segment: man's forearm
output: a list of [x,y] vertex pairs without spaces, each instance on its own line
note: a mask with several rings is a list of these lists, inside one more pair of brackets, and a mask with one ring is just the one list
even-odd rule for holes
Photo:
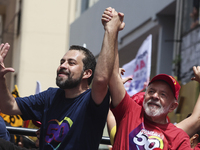
[[7,87],[5,77],[1,77],[0,80],[0,108],[3,113],[7,114],[12,115],[18,112],[19,113],[16,108],[16,104],[17,106],[15,99],[10,92]]
[[[116,31],[112,30],[114,31],[105,31],[104,38],[102,46],[102,51],[101,51],[98,59],[99,60],[97,61],[102,63],[97,63],[97,64],[96,68],[100,76],[101,76],[105,79],[106,77],[107,81],[108,81],[111,75],[113,69],[115,57],[115,53],[114,51],[116,38],[117,36],[117,29]],[[97,73],[96,75],[98,75]]]
[[[103,22],[105,32],[103,41],[101,51],[99,55],[95,71],[92,87],[92,96],[96,104],[100,104],[103,100],[103,99],[107,92],[107,89],[108,83],[112,74],[114,64],[115,56],[115,43],[117,39],[118,29],[120,24],[120,20],[117,13],[114,9],[112,9],[113,17],[113,18],[110,22],[104,23]],[[110,9],[108,13],[112,13]],[[108,10],[107,8],[106,12]]]

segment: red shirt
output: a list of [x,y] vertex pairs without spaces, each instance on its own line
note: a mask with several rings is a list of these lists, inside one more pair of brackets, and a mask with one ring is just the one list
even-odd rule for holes
[[166,150],[170,149],[171,150],[186,150],[191,149],[190,144],[189,137],[183,130],[178,128],[172,124],[171,123],[163,124],[158,124],[150,121],[145,118],[143,108],[130,98],[130,96],[126,93],[125,97],[124,98],[116,108],[111,108],[112,111],[116,119],[117,125],[117,132],[115,136],[115,141],[113,146],[113,150],[139,150],[137,149],[144,150],[162,150],[160,149]]

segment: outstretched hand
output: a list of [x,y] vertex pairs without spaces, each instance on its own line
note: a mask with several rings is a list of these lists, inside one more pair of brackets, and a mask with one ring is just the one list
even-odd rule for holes
[[12,68],[6,68],[4,64],[4,59],[6,58],[8,51],[10,47],[10,46],[7,42],[6,44],[2,43],[0,46],[0,77],[3,77],[6,73],[10,72],[14,72],[14,69]]
[[192,77],[191,80],[194,80],[200,83],[200,66],[195,67],[197,66],[193,66],[193,70],[195,77]]

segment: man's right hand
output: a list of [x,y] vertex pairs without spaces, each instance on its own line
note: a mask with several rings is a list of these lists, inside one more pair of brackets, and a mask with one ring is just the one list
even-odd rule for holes
[[14,69],[12,68],[6,68],[4,64],[4,59],[6,58],[8,51],[10,47],[10,46],[7,42],[6,44],[2,43],[0,46],[0,77],[3,77],[6,73],[10,72],[14,72]]

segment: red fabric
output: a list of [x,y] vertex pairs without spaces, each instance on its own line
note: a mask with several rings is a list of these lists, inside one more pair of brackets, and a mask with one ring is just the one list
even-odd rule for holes
[[199,143],[195,146],[194,150],[200,150],[200,143]]
[[134,94],[131,98],[135,101],[137,101],[135,102],[141,106],[143,105],[143,103],[145,92],[140,92],[136,94]]
[[143,149],[141,150],[148,149],[152,149],[156,150],[155,148],[159,149],[168,150],[168,149],[173,150],[186,150],[191,149],[190,145],[189,136],[182,130],[176,127],[172,124],[171,123],[163,124],[158,124],[150,121],[144,118],[144,112],[142,106],[141,106],[134,102],[126,92],[126,94],[124,98],[119,105],[115,108],[111,108],[112,111],[115,116],[117,124],[117,132],[115,137],[115,141],[113,146],[113,150],[130,150]]

